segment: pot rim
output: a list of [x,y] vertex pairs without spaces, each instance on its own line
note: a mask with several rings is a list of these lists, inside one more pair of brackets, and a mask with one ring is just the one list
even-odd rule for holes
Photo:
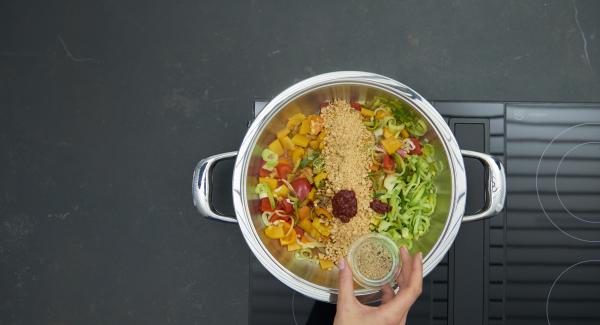
[[[273,116],[290,102],[308,92],[324,87],[339,85],[364,85],[382,90],[409,102],[433,126],[443,145],[447,156],[451,179],[451,200],[447,219],[441,235],[423,260],[423,275],[427,276],[442,259],[452,244],[458,232],[464,212],[466,196],[466,177],[463,160],[459,147],[450,129],[441,116],[429,102],[416,92],[402,83],[387,77],[372,73],[357,71],[339,71],[318,75],[296,83],[279,94],[269,102],[251,124],[240,146],[234,167],[232,182],[232,191],[234,207],[240,229],[248,246],[263,266],[274,276],[290,288],[314,299],[327,302],[336,302],[338,289],[318,285],[299,277],[280,264],[270,253],[262,242],[251,220],[246,187],[247,181],[246,177],[251,155],[257,140],[264,128]],[[378,300],[380,294],[379,289],[355,289],[355,295],[362,301]]]

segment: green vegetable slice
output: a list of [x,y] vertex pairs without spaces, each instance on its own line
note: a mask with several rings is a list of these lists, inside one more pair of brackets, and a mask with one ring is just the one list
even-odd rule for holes
[[259,195],[259,198],[268,198],[270,204],[273,209],[275,208],[275,200],[270,188],[267,184],[263,183],[260,183],[256,185],[255,189],[255,193]]
[[278,154],[267,148],[262,151],[261,156],[265,163],[262,168],[271,171],[277,166],[278,162]]

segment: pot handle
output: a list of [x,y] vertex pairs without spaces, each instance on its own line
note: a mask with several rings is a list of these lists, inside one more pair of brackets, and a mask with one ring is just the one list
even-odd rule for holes
[[213,169],[216,163],[223,160],[236,158],[238,152],[236,151],[214,155],[201,160],[196,166],[194,170],[192,187],[193,201],[200,214],[208,218],[233,223],[237,223],[237,219],[235,217],[225,216],[215,211],[211,203],[211,198],[212,194],[211,190],[212,176]]
[[467,150],[461,150],[462,156],[477,159],[483,163],[488,175],[486,190],[485,207],[478,212],[472,215],[464,215],[461,222],[466,222],[475,221],[488,218],[500,212],[504,207],[506,192],[506,182],[505,169],[501,161],[494,157],[483,153]]

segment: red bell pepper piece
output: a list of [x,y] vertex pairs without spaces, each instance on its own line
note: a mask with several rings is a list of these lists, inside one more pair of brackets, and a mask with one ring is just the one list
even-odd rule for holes
[[283,179],[287,179],[288,174],[292,172],[292,167],[288,164],[281,163],[276,166],[277,173],[279,178]]
[[286,198],[278,203],[276,209],[278,210],[282,210],[286,213],[291,213],[294,211],[293,206]]
[[307,197],[312,188],[312,187],[308,180],[304,177],[300,177],[292,181],[291,184],[295,192],[297,197],[302,201]]
[[415,147],[411,152],[411,154],[417,155],[421,155],[422,153],[422,146],[419,140],[415,138],[410,138]]
[[272,207],[271,206],[270,202],[268,198],[264,198],[260,199],[260,211],[262,212],[269,211],[273,211]]
[[386,170],[390,171],[394,169],[395,163],[393,158],[389,155],[385,155],[383,161],[383,168]]

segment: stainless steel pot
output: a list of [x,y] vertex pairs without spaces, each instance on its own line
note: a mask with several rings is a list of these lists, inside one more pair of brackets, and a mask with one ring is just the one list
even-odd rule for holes
[[[283,126],[291,115],[300,112],[307,114],[315,113],[322,101],[337,98],[352,100],[368,100],[375,96],[383,96],[399,98],[408,104],[426,120],[431,131],[427,135],[436,152],[436,159],[443,163],[444,170],[437,178],[438,197],[429,232],[414,245],[414,250],[424,252],[423,268],[425,276],[439,263],[453,243],[462,222],[474,221],[495,215],[503,209],[506,191],[504,167],[500,161],[486,154],[460,149],[447,124],[429,102],[412,89],[392,79],[372,73],[347,71],[323,74],[302,81],[288,88],[273,99],[256,118],[249,128],[238,151],[215,155],[200,161],[194,171],[192,184],[194,204],[201,214],[209,218],[233,223],[237,222],[248,245],[256,257],[269,272],[289,287],[305,295],[318,300],[335,303],[337,299],[338,275],[336,271],[323,271],[314,263],[294,259],[293,255],[275,241],[265,237],[259,211],[257,195],[252,192],[256,184],[261,152],[275,137],[275,133]],[[219,160],[236,158],[231,186],[236,217],[220,215],[211,205],[211,170]],[[476,158],[484,164],[488,176],[486,186],[486,205],[481,211],[473,215],[465,216],[466,180],[463,156]],[[363,303],[376,300],[381,296],[379,290],[356,287],[355,294]]]

